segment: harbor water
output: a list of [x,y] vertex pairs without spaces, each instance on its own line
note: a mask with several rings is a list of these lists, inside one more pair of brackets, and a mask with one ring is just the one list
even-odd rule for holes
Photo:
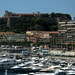
[[4,71],[0,71],[0,75],[67,75],[65,72],[57,74],[52,73],[40,72],[42,73],[38,72],[13,72],[6,70],[2,70]]

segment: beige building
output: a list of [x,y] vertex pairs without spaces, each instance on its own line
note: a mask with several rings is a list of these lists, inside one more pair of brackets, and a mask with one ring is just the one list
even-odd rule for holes
[[52,42],[53,40],[58,41],[58,32],[52,31],[28,31],[26,32],[27,36],[27,40],[29,41],[36,42]]
[[59,41],[65,43],[71,43],[75,42],[75,21],[71,21],[69,22],[59,22],[58,30],[59,34]]

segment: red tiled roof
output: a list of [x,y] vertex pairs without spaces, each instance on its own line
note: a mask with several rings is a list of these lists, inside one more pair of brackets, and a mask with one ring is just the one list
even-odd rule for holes
[[24,14],[16,13],[12,13],[12,15],[35,15],[33,14]]
[[34,33],[36,32],[37,33],[53,33],[58,34],[60,32],[54,31],[30,31]]
[[33,33],[42,33],[44,31],[30,31]]
[[35,14],[31,13],[33,14],[26,13],[28,14],[16,13],[12,13],[12,15],[33,15],[31,16],[37,15],[41,15],[39,14]]
[[50,31],[45,31],[42,33],[49,33],[54,34],[58,34],[60,32]]

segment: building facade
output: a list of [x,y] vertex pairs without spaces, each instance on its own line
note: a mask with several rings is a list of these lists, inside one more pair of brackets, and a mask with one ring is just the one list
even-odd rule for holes
[[27,36],[27,40],[30,41],[35,42],[33,43],[42,42],[49,42],[58,41],[58,32],[52,31],[28,31],[26,32]]
[[58,30],[59,34],[59,41],[65,43],[71,43],[75,42],[75,21],[71,21],[69,22],[59,22]]
[[4,15],[3,18],[14,17],[36,17],[34,16],[38,17],[42,15],[40,12],[34,13],[14,13],[10,12],[7,10],[6,10]]

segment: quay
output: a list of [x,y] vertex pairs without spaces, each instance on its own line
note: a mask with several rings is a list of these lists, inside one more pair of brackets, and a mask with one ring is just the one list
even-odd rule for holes
[[75,51],[66,51],[64,52],[60,50],[51,50],[50,53],[57,54],[58,55],[62,55],[60,54],[64,55],[68,55],[66,56],[72,55],[70,56],[75,56]]
[[54,55],[50,56],[50,58],[60,59],[67,60],[75,60],[75,51],[67,51],[63,52],[59,50],[51,50],[50,53]]
[[[43,56],[45,55],[40,55],[40,56],[44,57],[48,58],[46,57],[58,59],[71,60],[75,60],[75,51],[66,51],[64,52],[60,50],[46,50],[45,51],[49,51],[47,52],[51,55],[47,56],[49,55]],[[22,51],[27,50],[25,48],[21,48],[17,50],[16,48],[14,51],[14,53],[12,52],[13,50],[9,48],[10,49],[4,49],[6,48],[2,49],[4,48],[0,48],[0,55],[9,54],[7,53],[17,55],[22,55]],[[28,57],[35,56],[39,56],[36,54],[34,55],[32,54]],[[28,52],[30,50],[32,52],[32,50],[29,49],[31,48],[27,48]],[[43,52],[45,50],[41,51]],[[16,54],[15,52],[16,50]]]

